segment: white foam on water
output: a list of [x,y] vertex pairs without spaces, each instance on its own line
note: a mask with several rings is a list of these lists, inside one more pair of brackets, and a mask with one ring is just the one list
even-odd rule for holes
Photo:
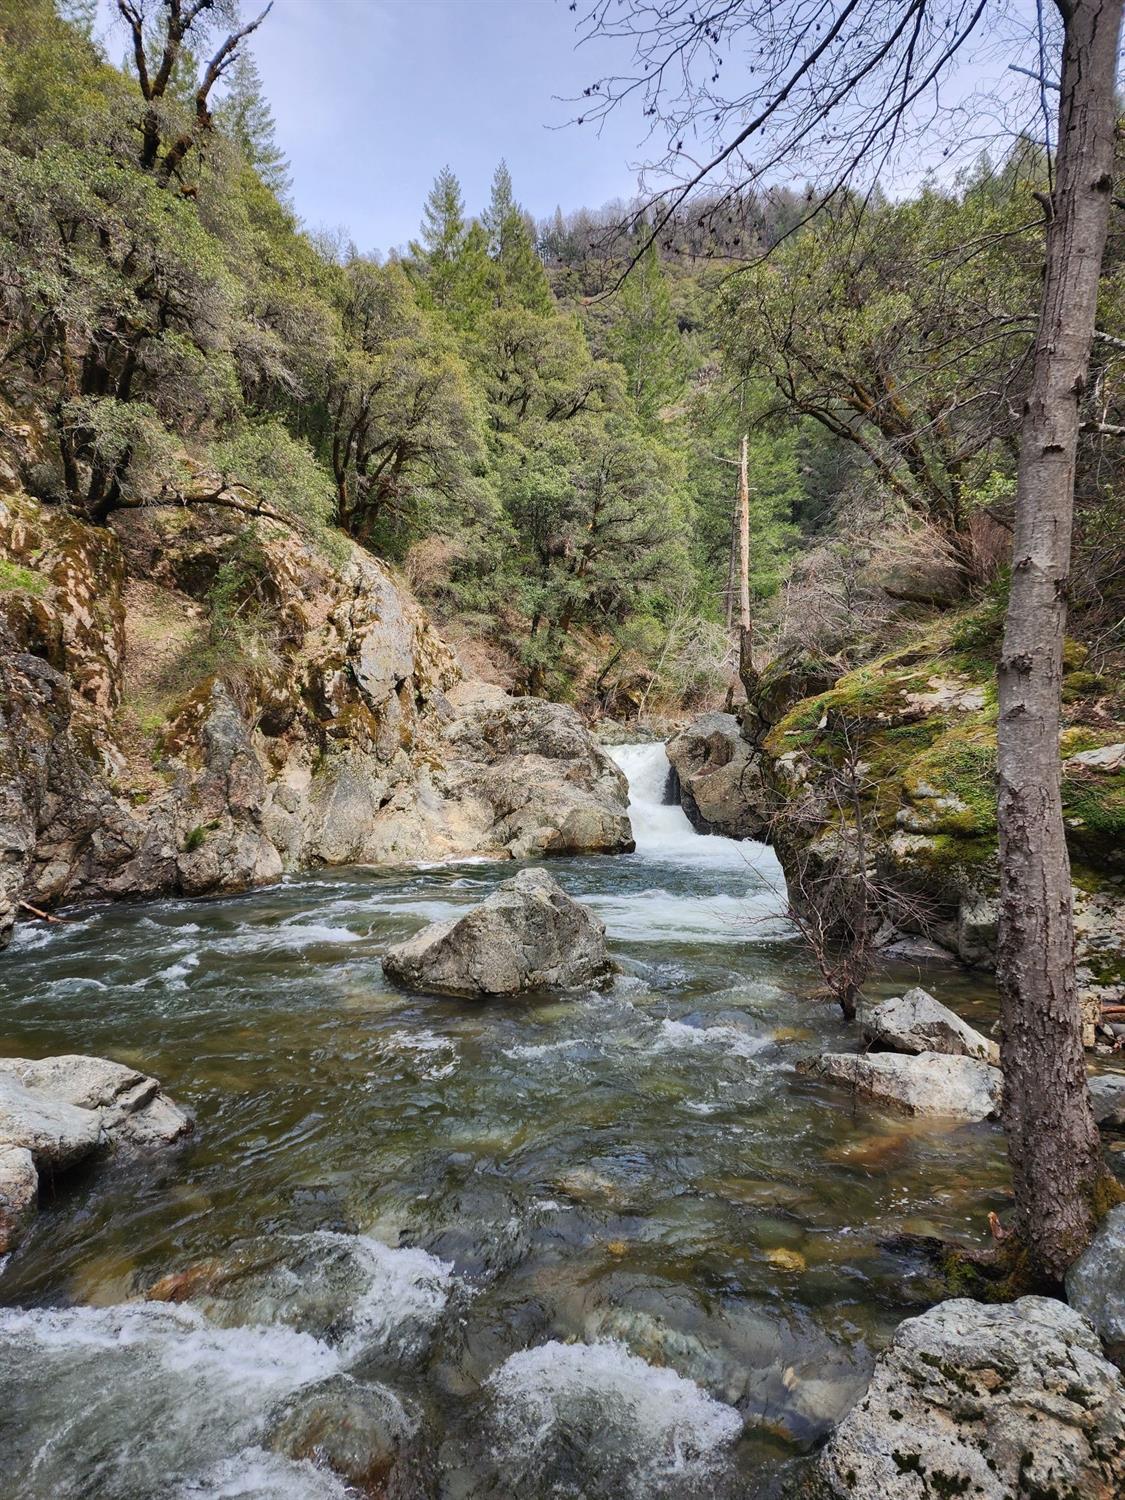
[[716,835],[701,835],[695,830],[678,802],[665,802],[671,770],[664,744],[656,742],[607,747],[607,752],[626,776],[629,783],[629,814],[637,853],[645,858],[682,865],[741,868],[746,870],[771,871],[777,864],[771,850],[756,842],[735,840]]
[[321,1243],[345,1248],[354,1260],[363,1284],[350,1308],[351,1329],[342,1342],[341,1352],[349,1357],[375,1345],[385,1348],[417,1346],[439,1321],[456,1284],[452,1263],[444,1261],[417,1247],[391,1247],[367,1235],[350,1235],[328,1230],[315,1232],[310,1238]]
[[673,1370],[649,1365],[617,1341],[577,1344],[549,1343],[511,1355],[486,1382],[497,1404],[500,1444],[518,1459],[526,1460],[573,1439],[574,1431],[600,1425],[612,1431],[615,1442],[629,1445],[637,1494],[645,1495],[647,1482],[662,1476],[705,1472],[740,1435],[743,1425],[740,1414]]
[[338,1356],[314,1336],[280,1326],[218,1327],[192,1306],[155,1303],[131,1303],[110,1307],[81,1306],[64,1309],[0,1309],[0,1340],[24,1347],[37,1347],[47,1353],[118,1353],[141,1349],[157,1360],[162,1368],[180,1377],[207,1377],[217,1373],[236,1387],[257,1386],[287,1390],[335,1372],[339,1364]]
[[348,1500],[356,1493],[339,1478],[318,1468],[306,1460],[294,1460],[251,1446],[215,1464],[170,1492],[170,1500],[235,1500]]
[[688,1048],[716,1048],[742,1058],[751,1058],[769,1046],[769,1039],[753,1035],[736,1026],[722,1024],[711,1026],[694,1026],[666,1018],[661,1024],[654,1044],[655,1050],[680,1052]]

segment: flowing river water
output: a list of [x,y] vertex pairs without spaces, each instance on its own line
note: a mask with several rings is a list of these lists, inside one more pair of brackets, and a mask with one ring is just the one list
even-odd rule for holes
[[[874,1355],[901,1319],[933,1299],[928,1268],[904,1234],[976,1235],[1007,1179],[994,1126],[934,1127],[884,1115],[794,1071],[804,1054],[854,1045],[780,916],[780,870],[767,848],[699,835],[664,797],[668,772],[662,745],[613,750],[630,779],[636,855],[552,861],[551,873],[604,918],[621,972],[608,992],[486,1004],[403,995],[383,981],[378,955],[388,943],[481,899],[512,867],[488,863],[311,873],[235,898],[108,907],[53,928],[24,927],[0,964],[0,1052],[15,1056],[87,1051],[152,1071],[199,1119],[192,1143],[153,1162],[101,1166],[49,1189],[32,1233],[0,1273],[0,1495],[25,1500],[148,1500],[152,1497],[340,1498],[357,1492],[276,1440],[297,1398],[319,1389],[329,1411],[361,1390],[408,1454],[389,1491],[401,1499],[631,1500],[776,1496],[864,1384]],[[988,989],[951,969],[920,977],[977,1022],[989,1013]],[[906,967],[881,975],[875,991],[892,994],[920,976]]]

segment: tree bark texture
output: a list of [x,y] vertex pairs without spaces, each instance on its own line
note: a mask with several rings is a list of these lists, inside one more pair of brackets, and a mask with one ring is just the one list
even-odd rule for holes
[[1088,1091],[1075,977],[1071,884],[1061,799],[1060,692],[1070,564],[1077,440],[1112,193],[1116,73],[1123,0],[1057,0],[1065,28],[1055,186],[1050,196],[1043,295],[1020,441],[1011,584],[999,674],[998,797],[1001,872],[998,963],[1005,1086],[1004,1119],[1015,1190],[1017,1230],[1036,1280],[1056,1284],[1093,1233],[1095,1188],[1104,1169]]

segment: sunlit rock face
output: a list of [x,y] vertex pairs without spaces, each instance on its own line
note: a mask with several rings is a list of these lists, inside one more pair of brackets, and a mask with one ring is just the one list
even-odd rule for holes
[[0,501],[0,557],[12,564],[19,586],[0,593],[0,938],[4,942],[24,902],[43,907],[84,899],[237,890],[275,879],[288,869],[358,862],[392,864],[463,857],[615,852],[632,848],[625,781],[570,708],[463,684],[457,662],[408,591],[372,556],[341,541],[339,556],[326,557],[283,528],[263,525],[255,539],[253,591],[270,620],[269,645],[238,650],[216,632],[212,593],[216,579],[244,566],[245,525],[200,513],[123,512],[110,529],[89,527],[17,493]]

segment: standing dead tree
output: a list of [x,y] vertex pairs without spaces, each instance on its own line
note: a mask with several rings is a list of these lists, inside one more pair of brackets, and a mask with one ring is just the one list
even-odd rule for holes
[[634,71],[598,79],[585,90],[580,120],[597,120],[630,100],[643,109],[660,184],[646,205],[651,229],[636,241],[637,260],[703,184],[723,183],[718,205],[776,181],[783,169],[811,180],[804,223],[846,189],[869,187],[942,113],[941,92],[970,43],[977,70],[994,61],[996,72],[984,109],[971,98],[960,101],[961,121],[942,120],[943,136],[979,150],[981,121],[996,118],[1003,94],[1034,134],[1052,125],[1047,92],[1058,90],[1057,140],[1045,142],[1054,172],[1045,208],[1044,289],[1033,350],[1030,388],[1020,428],[1012,586],[1000,672],[999,815],[1002,874],[999,940],[1007,1135],[1016,1191],[1017,1231],[1033,1279],[1055,1285],[1092,1233],[1102,1163],[1085,1079],[1074,971],[1071,891],[1061,803],[1058,739],[1062,643],[1069,583],[1076,450],[1113,183],[1112,156],[1122,0],[1055,0],[1049,21],[1041,4],[1030,27],[1019,7],[992,0],[594,0],[579,20],[583,42],[600,36],[633,43]]

